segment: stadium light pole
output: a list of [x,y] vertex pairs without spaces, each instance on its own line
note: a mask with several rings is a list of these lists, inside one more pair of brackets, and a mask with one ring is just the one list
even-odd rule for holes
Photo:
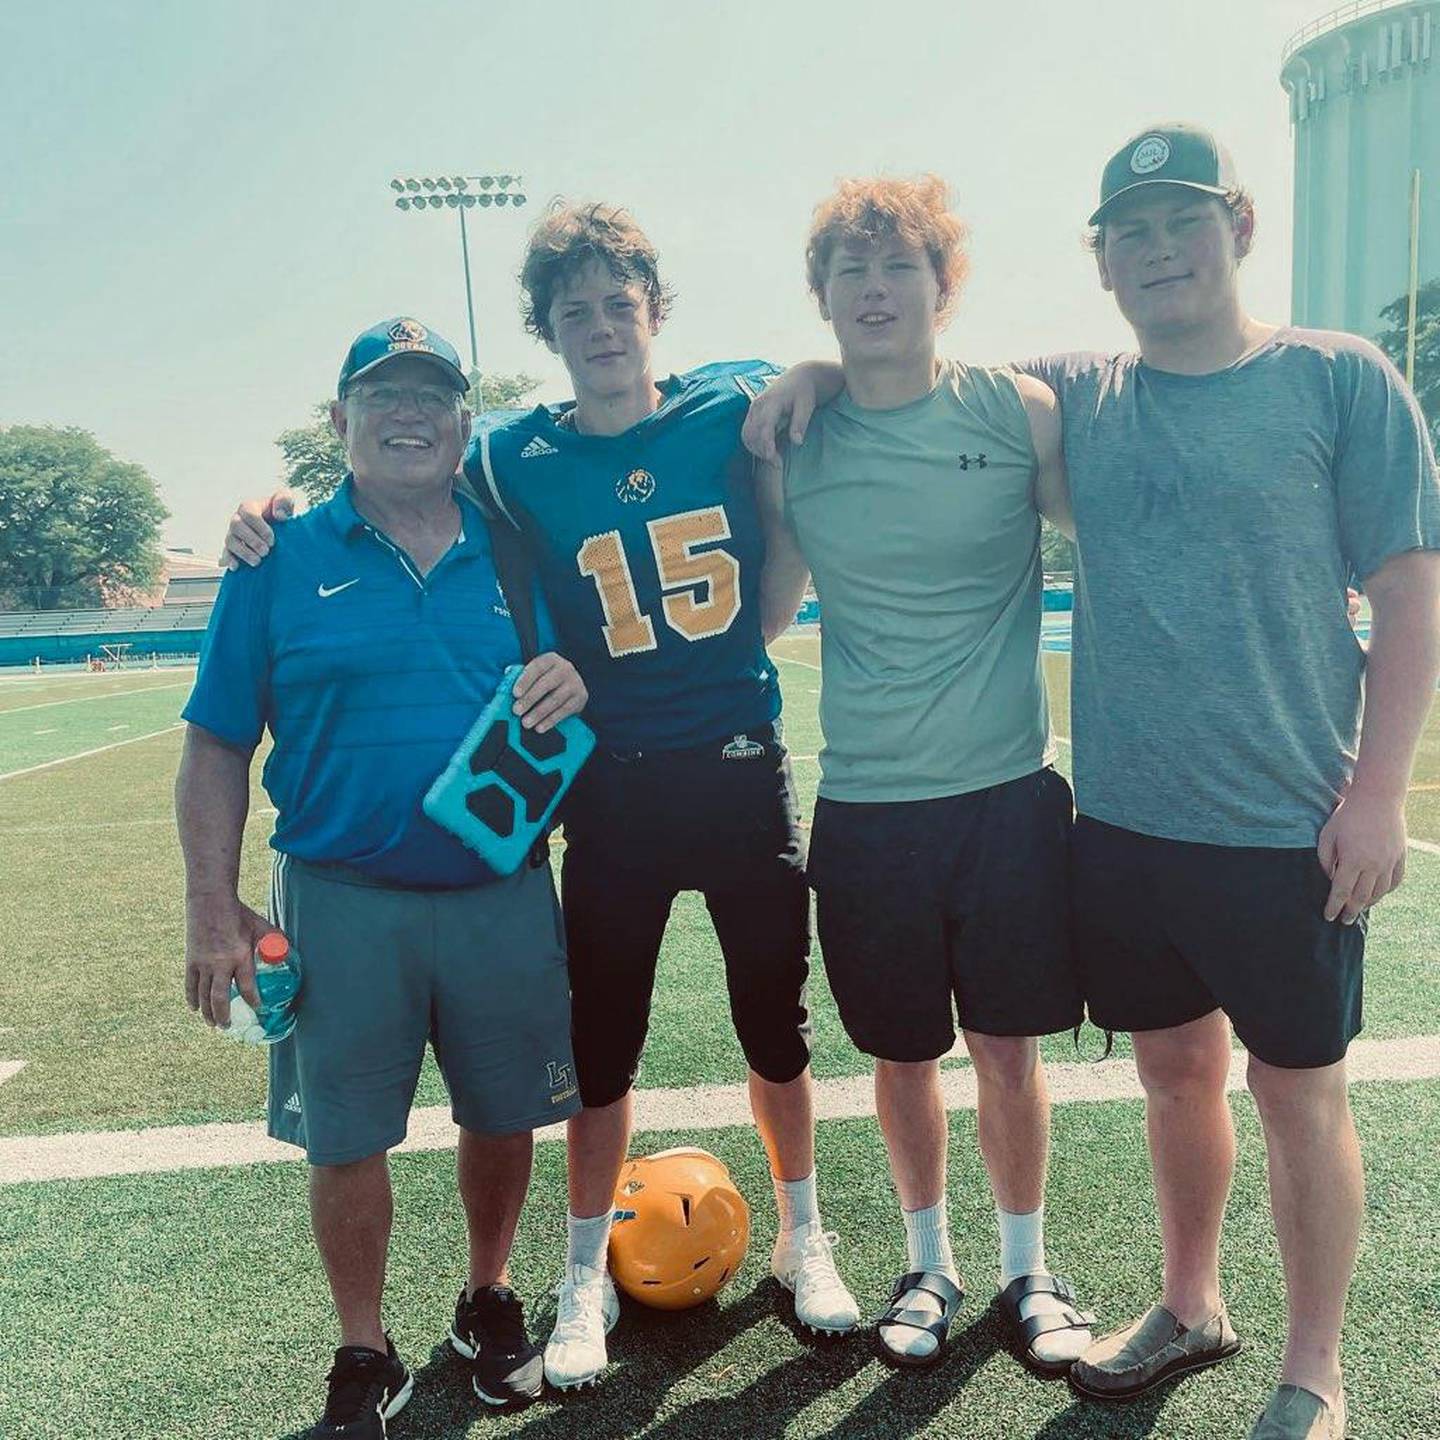
[[458,213],[472,365],[470,379],[478,394],[481,376],[478,361],[477,334],[468,246],[467,211],[475,208],[486,209],[523,206],[528,201],[523,189],[523,177],[515,174],[496,174],[433,176],[394,178],[390,181],[396,209],[413,213],[450,208]]

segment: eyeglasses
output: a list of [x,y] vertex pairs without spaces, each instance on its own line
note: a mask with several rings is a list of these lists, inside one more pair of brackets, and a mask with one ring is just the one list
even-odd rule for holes
[[459,408],[461,396],[456,391],[439,387],[425,386],[408,386],[385,383],[354,387],[349,393],[365,410],[376,413],[387,413],[397,411],[406,403],[428,415],[437,416],[453,412]]

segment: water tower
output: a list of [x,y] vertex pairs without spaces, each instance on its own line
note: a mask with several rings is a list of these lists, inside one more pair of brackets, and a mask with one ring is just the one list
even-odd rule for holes
[[1383,306],[1410,292],[1412,282],[1440,278],[1440,0],[1355,0],[1304,26],[1285,47],[1280,81],[1289,94],[1295,165],[1292,319],[1295,324],[1350,331],[1373,338],[1384,326],[1378,315]]

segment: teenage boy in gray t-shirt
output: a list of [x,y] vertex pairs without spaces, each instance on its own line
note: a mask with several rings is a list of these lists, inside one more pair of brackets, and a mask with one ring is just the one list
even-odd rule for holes
[[[1359,1027],[1366,910],[1401,882],[1406,846],[1403,805],[1415,749],[1440,673],[1440,489],[1424,421],[1408,388],[1375,347],[1355,337],[1262,324],[1241,308],[1236,271],[1254,241],[1254,207],[1213,135],[1168,124],[1137,134],[1106,165],[1092,237],[1101,279],[1136,332],[1138,354],[1058,357],[1027,366],[1057,393],[1078,541],[1072,716],[1077,818],[1072,875],[1076,944],[1093,1020],[1132,1033],[1147,1114],[1165,1258],[1162,1301],[1071,1368],[1071,1382],[1088,1395],[1121,1400],[1239,1349],[1219,1294],[1218,1238],[1234,1165],[1234,1134],[1225,1094],[1232,1025],[1249,1051],[1249,1082],[1265,1127],[1276,1226],[1288,1285],[1289,1330],[1280,1384],[1250,1440],[1340,1440],[1347,1418],[1337,1350],[1363,1203],[1363,1173],[1346,1089],[1345,1050]],[[813,391],[835,383],[812,372],[795,384],[780,380],[753,410],[748,436],[769,434],[795,404],[789,435],[802,435]],[[1346,624],[1344,585],[1352,575],[1364,585],[1374,613],[1368,654]]]
[[[1207,131],[1170,124],[1137,134],[1106,165],[1091,234],[1100,274],[1136,333],[1139,354],[1059,357],[1035,367],[1059,396],[1079,549],[1072,706],[1078,812],[1072,874],[1076,948],[1094,1021],[1135,1033],[1165,1250],[1164,1296],[1140,1321],[1097,1345],[1070,1373],[1085,1394],[1120,1399],[1239,1347],[1220,1298],[1217,1244],[1235,1156],[1226,1092],[1231,1025],[1250,1053],[1248,1076],[1266,1134],[1274,1215],[1287,1279],[1289,1332],[1279,1388],[1252,1432],[1253,1440],[1341,1440],[1346,1420],[1338,1345],[1363,1203],[1363,1173],[1346,1088],[1345,1050],[1360,1027],[1366,909],[1401,883],[1406,847],[1403,805],[1416,746],[1440,669],[1440,486],[1423,418],[1405,383],[1373,345],[1351,336],[1260,323],[1241,308],[1236,271],[1254,241],[1254,209],[1225,151]],[[1343,595],[1349,576],[1363,583],[1374,613],[1368,656],[1349,629]]]

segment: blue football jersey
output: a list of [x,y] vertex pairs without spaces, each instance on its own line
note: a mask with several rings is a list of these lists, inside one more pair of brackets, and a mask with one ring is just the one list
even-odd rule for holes
[[758,608],[764,543],[747,455],[739,436],[750,399],[776,370],[762,361],[710,365],[663,383],[661,407],[619,436],[581,435],[560,421],[571,406],[545,407],[478,428],[464,463],[471,485],[530,540],[563,652],[577,665],[591,693],[586,718],[606,745],[622,749],[677,749],[760,728],[780,713],[779,681],[764,649]]

